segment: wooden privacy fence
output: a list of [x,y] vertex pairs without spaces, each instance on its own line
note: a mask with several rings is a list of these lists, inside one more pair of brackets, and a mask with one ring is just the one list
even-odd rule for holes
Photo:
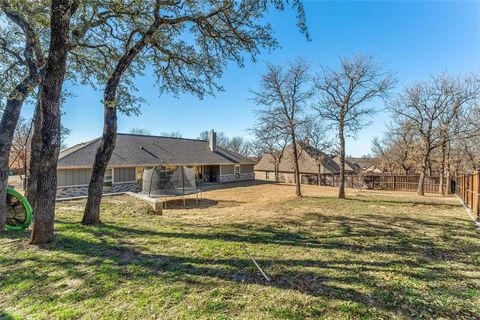
[[[374,175],[345,175],[345,186],[349,188],[383,190],[402,191],[417,191],[419,179],[419,175],[386,175],[376,174]],[[424,191],[427,193],[438,193],[439,189],[440,177],[436,176],[429,176],[425,178]],[[339,176],[330,174],[320,174],[320,185],[335,187],[339,185]],[[315,180],[314,183],[310,184],[317,184]]]
[[456,194],[460,199],[465,206],[476,216],[477,221],[480,221],[480,170],[475,173],[471,173],[459,176],[456,183]]

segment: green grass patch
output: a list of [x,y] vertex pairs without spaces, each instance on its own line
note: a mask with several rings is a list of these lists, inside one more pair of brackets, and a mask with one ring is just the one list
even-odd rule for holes
[[[256,185],[242,188],[214,191],[204,194],[209,200],[197,207],[192,203],[186,208],[174,205],[161,216],[150,215],[144,204],[125,196],[105,198],[102,205],[102,225],[93,228],[80,225],[84,201],[61,202],[57,205],[55,242],[39,247],[28,245],[28,232],[10,232],[0,235],[0,319],[149,319],[367,319],[442,318],[469,319],[480,318],[480,234],[455,199],[435,197],[420,198],[415,195],[371,192],[350,192],[346,200],[339,200],[329,194],[326,188],[306,187],[306,198],[292,198],[293,187],[281,185]],[[271,278],[270,283],[264,279],[243,249],[243,244]]]

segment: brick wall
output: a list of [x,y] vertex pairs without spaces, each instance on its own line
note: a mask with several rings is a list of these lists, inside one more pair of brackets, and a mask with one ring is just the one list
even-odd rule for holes
[[221,175],[220,178],[220,182],[224,183],[229,182],[241,181],[254,180],[255,178],[255,176],[253,172],[251,173],[244,173],[237,176],[233,174],[225,175]]

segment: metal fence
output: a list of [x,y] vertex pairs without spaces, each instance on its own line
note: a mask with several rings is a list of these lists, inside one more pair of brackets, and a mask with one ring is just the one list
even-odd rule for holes
[[480,174],[480,170],[475,173],[470,173],[457,177],[456,188],[456,194],[460,199],[465,206],[469,209],[480,223]]

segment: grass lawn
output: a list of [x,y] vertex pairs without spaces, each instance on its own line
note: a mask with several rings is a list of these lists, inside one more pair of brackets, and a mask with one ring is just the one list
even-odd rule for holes
[[[178,203],[173,205],[160,216],[149,215],[147,207],[138,200],[125,196],[105,197],[102,207],[102,226],[86,227],[80,225],[84,200],[57,203],[56,240],[51,244],[39,247],[28,245],[28,232],[9,232],[0,236],[0,318],[11,319],[303,319],[311,318],[344,319],[425,318],[480,319],[480,233],[455,198],[421,197],[408,193],[348,190],[348,200],[342,201],[335,198],[335,188],[304,186],[305,198],[294,198],[294,186],[259,184],[206,192],[199,208],[191,201],[185,209]],[[243,249],[243,244],[272,279],[269,283],[264,279]]]

